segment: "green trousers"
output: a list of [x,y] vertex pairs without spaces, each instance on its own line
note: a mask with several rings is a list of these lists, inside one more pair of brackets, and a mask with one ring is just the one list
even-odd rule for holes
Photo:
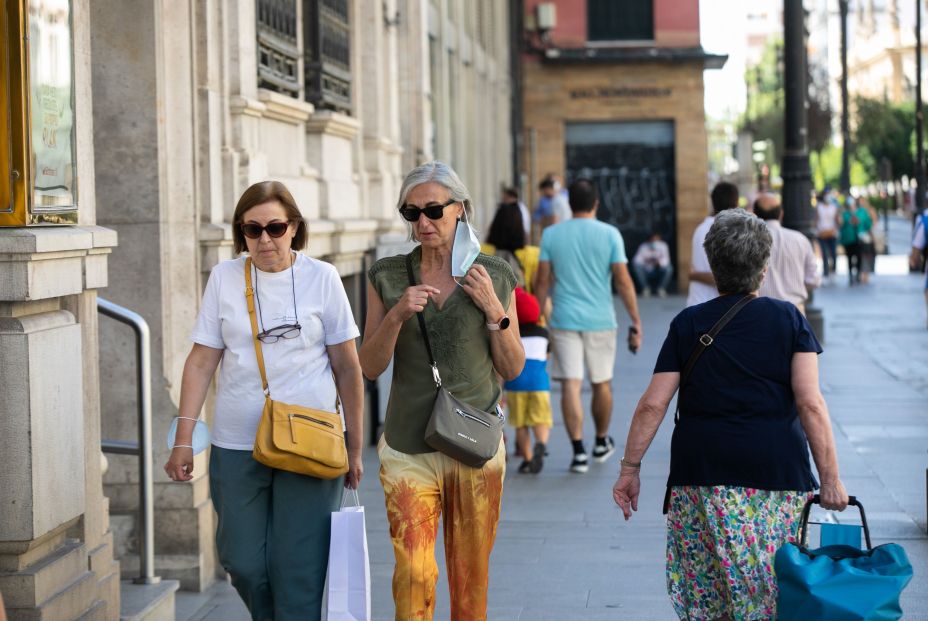
[[320,620],[329,549],[331,513],[339,509],[344,478],[324,480],[269,468],[254,460],[250,451],[224,449],[212,446],[209,466],[210,490],[218,521],[216,537],[219,559],[255,621]]

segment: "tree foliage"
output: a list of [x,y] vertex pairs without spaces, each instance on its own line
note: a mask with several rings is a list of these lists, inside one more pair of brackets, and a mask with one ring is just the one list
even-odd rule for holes
[[832,121],[833,111],[831,105],[829,86],[830,77],[826,66],[818,64],[809,66],[808,93],[808,143],[810,152],[820,152],[830,143],[832,135]]
[[855,100],[855,124],[853,142],[855,146],[855,159],[859,160],[871,181],[881,179],[881,161],[885,159],[890,165],[893,178],[899,178],[903,175],[914,176],[914,130],[915,124],[914,107],[913,103],[894,104],[883,100],[858,97]]
[[[785,126],[784,83],[782,62],[783,39],[773,39],[766,44],[760,64],[746,71],[745,79],[748,87],[748,106],[738,128],[752,132],[754,140],[769,140],[773,145],[773,158],[777,161],[782,158],[785,148]],[[831,126],[833,113],[829,95],[829,78],[826,66],[810,65],[808,75],[807,114],[808,139],[810,152],[819,152],[829,144],[832,134]]]

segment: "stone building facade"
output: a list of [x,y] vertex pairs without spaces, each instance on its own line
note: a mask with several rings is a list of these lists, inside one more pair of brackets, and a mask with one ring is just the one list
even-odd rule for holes
[[[202,590],[220,575],[213,548],[214,519],[209,497],[205,454],[197,456],[191,484],[171,483],[160,470],[168,455],[163,438],[177,410],[183,366],[190,347],[188,337],[209,272],[217,262],[232,257],[231,217],[239,194],[253,182],[277,178],[289,187],[309,224],[308,254],[336,265],[360,323],[366,286],[364,272],[377,252],[391,252],[406,242],[406,231],[394,209],[403,173],[419,163],[439,158],[455,166],[474,196],[480,222],[488,222],[501,186],[512,179],[508,8],[492,0],[287,0],[164,2],[145,0],[95,0],[89,4],[98,222],[119,232],[120,244],[113,252],[107,298],[140,312],[151,324],[154,348],[152,367],[155,451],[155,565],[160,576],[179,580],[183,589]],[[105,438],[130,439],[135,433],[134,353],[128,332],[108,324],[100,330],[102,432]],[[138,471],[130,457],[112,457],[104,481],[125,576],[134,568]],[[212,416],[209,398],[204,414]]]
[[[108,256],[118,240],[114,231],[96,225],[95,157],[91,86],[90,0],[73,0],[69,3],[6,2],[0,9],[0,121],[4,126],[0,164],[4,181],[13,180],[13,191],[3,183],[1,211],[34,190],[33,175],[22,173],[35,163],[35,146],[16,138],[36,128],[22,110],[37,106],[29,88],[54,83],[64,88],[42,102],[42,111],[52,116],[45,126],[61,122],[59,139],[78,166],[67,175],[72,191],[77,176],[77,226],[0,228],[0,592],[9,619],[119,619],[119,564],[114,558],[114,543],[101,479],[105,465],[100,449],[97,293],[107,286]],[[21,68],[26,57],[35,70],[30,78]],[[50,55],[61,72],[45,71]],[[66,114],[62,120],[53,111]]]
[[519,82],[522,98],[521,126],[515,128],[521,145],[519,165],[527,196],[537,197],[537,186],[544,176],[553,173],[569,180],[582,176],[594,179],[602,196],[599,218],[615,224],[623,234],[629,256],[653,232],[661,233],[670,246],[679,284],[683,285],[689,272],[692,231],[708,213],[707,148],[704,109],[703,70],[722,66],[726,58],[705,54],[700,45],[698,0],[630,0],[621,3],[599,0],[524,1],[522,48]]

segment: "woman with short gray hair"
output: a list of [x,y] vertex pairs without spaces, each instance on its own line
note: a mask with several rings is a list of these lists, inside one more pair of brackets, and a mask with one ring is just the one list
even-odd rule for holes
[[[442,513],[452,619],[486,619],[490,556],[498,523],[505,466],[505,448],[500,440],[494,456],[481,467],[472,467],[436,450],[424,439],[437,392],[429,356],[434,355],[443,388],[468,405],[485,412],[497,412],[502,389],[496,375],[510,381],[520,374],[524,361],[513,292],[517,281],[508,262],[480,253],[480,244],[468,222],[471,215],[470,195],[454,170],[440,162],[429,162],[410,171],[402,185],[397,207],[419,245],[411,253],[380,259],[369,269],[368,308],[360,362],[365,376],[375,380],[393,360],[393,374],[384,432],[377,447],[396,562],[393,581],[396,620],[433,618],[438,571],[434,553],[439,517]],[[417,314],[426,321],[418,326]]]
[[[771,238],[762,220],[742,210],[733,208],[718,215],[703,243],[720,295],[715,299],[685,309],[673,319],[649,385],[634,413],[613,497],[627,521],[638,507],[641,462],[679,386],[678,415],[671,442],[671,462],[665,504],[667,516],[667,586],[672,603],[680,619],[775,619],[777,590],[772,564],[777,548],[796,539],[801,509],[819,486],[822,507],[843,511],[849,499],[840,480],[835,446],[827,407],[819,389],[817,354],[823,351],[804,316],[790,303],[757,295],[770,254]],[[821,484],[815,480],[807,455],[810,447]]]

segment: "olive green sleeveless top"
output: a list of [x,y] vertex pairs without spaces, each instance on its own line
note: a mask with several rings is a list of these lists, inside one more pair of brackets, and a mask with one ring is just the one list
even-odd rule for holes
[[[439,311],[431,299],[424,311],[430,342],[441,375],[443,386],[459,399],[482,410],[489,411],[500,401],[501,387],[495,374],[491,356],[490,339],[485,316],[462,288],[456,287]],[[427,352],[415,315],[402,325],[395,347],[392,383],[387,409],[384,433],[390,448],[408,454],[435,452],[423,439],[436,394]],[[409,285],[404,254],[380,259],[368,270],[369,279],[388,312],[399,300]],[[492,280],[495,291],[504,308],[508,309],[516,282],[512,269],[507,263],[493,256],[480,254],[475,261],[486,269]],[[420,261],[422,247],[416,247],[411,254],[417,284],[421,284]]]

